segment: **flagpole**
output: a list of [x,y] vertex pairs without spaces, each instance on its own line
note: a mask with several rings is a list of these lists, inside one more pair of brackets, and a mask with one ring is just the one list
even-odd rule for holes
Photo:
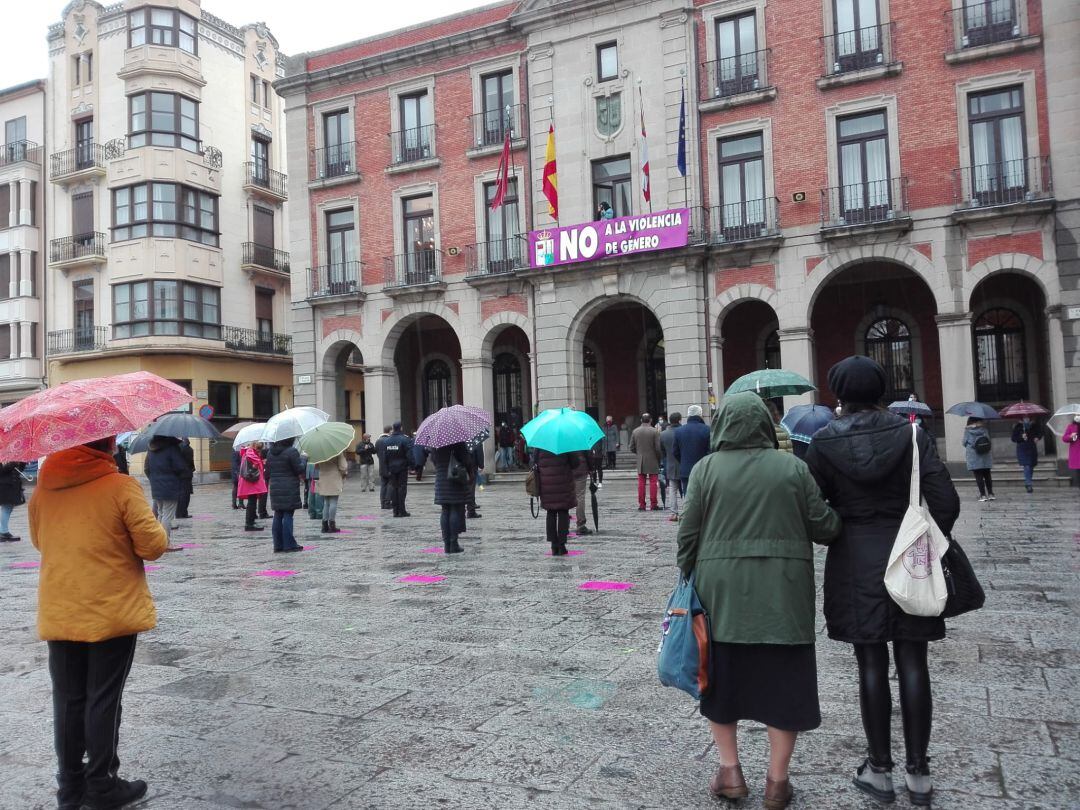
[[[688,189],[688,185],[689,165],[683,175],[684,179],[684,199],[686,208],[690,209],[690,205]],[[685,101],[685,80],[683,76],[680,76],[681,99],[680,112],[681,117],[683,113]]]
[[[641,86],[641,81],[639,78],[638,82],[640,113],[642,131],[641,132],[643,147],[647,152],[647,138],[644,120],[644,104]],[[653,210],[651,199],[651,176],[648,180],[648,197],[647,201],[649,209],[649,213],[652,214]],[[641,168],[642,173],[648,164],[647,159],[645,163]],[[639,159],[640,157],[640,149],[639,151]],[[643,182],[646,180],[643,177]]]

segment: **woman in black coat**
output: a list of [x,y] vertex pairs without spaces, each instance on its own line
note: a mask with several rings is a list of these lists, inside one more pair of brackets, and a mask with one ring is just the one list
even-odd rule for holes
[[[470,492],[472,462],[471,455],[465,443],[459,443],[432,450],[431,456],[435,469],[434,503],[443,507],[440,521],[445,554],[458,553],[464,551],[458,541],[458,537],[465,529],[465,508]],[[452,457],[464,473],[464,478],[456,480],[448,476]]]
[[546,526],[546,538],[551,545],[552,556],[565,556],[567,552],[566,545],[570,521],[569,512],[577,506],[574,470],[579,463],[580,453],[553,454],[545,450],[536,450],[534,464],[538,471],[540,506],[547,511]]
[[[881,801],[894,801],[890,736],[891,701],[888,642],[892,642],[899,682],[906,753],[906,782],[912,804],[929,805],[932,792],[927,755],[931,729],[932,706],[927,658],[928,642],[945,638],[945,624],[942,618],[909,616],[889,597],[884,585],[884,574],[890,552],[908,506],[912,456],[912,426],[907,420],[882,409],[878,404],[886,388],[886,373],[879,364],[867,357],[850,357],[829,370],[829,387],[843,403],[843,414],[814,435],[804,458],[826,498],[843,520],[842,535],[829,546],[825,563],[824,610],[829,638],[853,644],[860,675],[860,707],[870,755],[857,771],[854,785]],[[925,431],[918,429],[921,495],[941,530],[948,535],[959,514],[959,499],[948,472]]]
[[299,486],[306,471],[299,452],[293,445],[294,439],[285,439],[275,442],[269,449],[266,459],[266,475],[269,486],[269,501],[273,513],[272,532],[274,552],[293,552],[302,551],[304,547],[297,544],[293,532],[293,513],[302,506]]
[[9,530],[9,521],[15,506],[24,504],[23,479],[21,473],[27,464],[20,462],[8,462],[0,466],[0,542],[15,542],[20,541],[21,537],[12,535]]

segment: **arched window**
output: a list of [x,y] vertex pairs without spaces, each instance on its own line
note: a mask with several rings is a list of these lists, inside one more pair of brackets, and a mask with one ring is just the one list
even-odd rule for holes
[[764,346],[764,367],[770,369],[777,369],[781,368],[781,359],[780,342],[777,330],[773,330],[766,338]]
[[495,425],[503,423],[522,425],[522,382],[521,365],[516,355],[504,351],[494,358],[493,369]]
[[995,308],[986,311],[976,319],[973,326],[977,375],[977,399],[987,402],[1004,402],[1028,398],[1024,325],[1019,316],[1011,310],[1003,308]]
[[424,382],[423,413],[424,417],[452,404],[451,385],[452,381],[450,367],[445,361],[436,359],[428,362],[424,369]]
[[599,387],[597,361],[595,353],[590,346],[586,345],[583,348],[583,362],[585,409],[594,419],[598,419],[599,413]]
[[914,382],[912,346],[909,328],[897,318],[882,318],[872,323],[865,334],[866,354],[879,363],[886,371],[888,382],[884,398],[888,402],[906,399],[914,390]]

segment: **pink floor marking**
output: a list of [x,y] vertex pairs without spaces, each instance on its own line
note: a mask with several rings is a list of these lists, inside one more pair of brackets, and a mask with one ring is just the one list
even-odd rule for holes
[[279,570],[270,569],[266,570],[260,571],[254,573],[253,576],[272,578],[283,578],[295,576],[298,572],[289,570]]
[[397,578],[398,582],[406,583],[425,584],[431,584],[441,582],[447,579],[445,576],[413,575]]
[[[583,554],[584,550],[572,549],[568,550],[566,556],[578,556]],[[544,556],[553,556],[551,551],[549,549]]]
[[579,586],[579,589],[586,590],[608,590],[617,591],[628,590],[634,587],[634,583],[624,582],[598,580],[600,581],[586,581]]
[[144,572],[152,572],[162,570],[164,566],[158,565],[149,564],[144,566]]
[[22,562],[15,562],[10,564],[10,568],[15,569],[32,569],[40,567],[40,562],[36,561],[24,561]]
[[445,554],[444,548],[436,546],[420,549],[421,553],[436,554]]
[[181,543],[183,544],[178,544],[177,548],[186,549],[199,549],[204,548],[204,544],[194,543]]

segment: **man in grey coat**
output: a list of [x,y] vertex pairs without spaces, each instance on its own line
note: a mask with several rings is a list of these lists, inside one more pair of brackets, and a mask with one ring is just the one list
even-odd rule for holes
[[663,486],[675,485],[672,489],[673,499],[673,512],[677,513],[677,498],[679,494],[683,494],[680,487],[679,460],[674,456],[675,434],[681,423],[682,418],[680,413],[674,412],[668,416],[668,427],[659,435],[663,452]]
[[612,416],[608,415],[605,420],[603,428],[604,434],[603,445],[603,449],[606,455],[607,469],[615,469],[616,465],[616,453],[621,447],[618,427],[614,422]]
[[651,415],[645,412],[642,416],[642,424],[631,434],[630,449],[637,457],[639,511],[646,511],[645,490],[648,479],[651,509],[655,511],[660,509],[658,502],[658,477],[662,450],[660,436],[653,425]]

